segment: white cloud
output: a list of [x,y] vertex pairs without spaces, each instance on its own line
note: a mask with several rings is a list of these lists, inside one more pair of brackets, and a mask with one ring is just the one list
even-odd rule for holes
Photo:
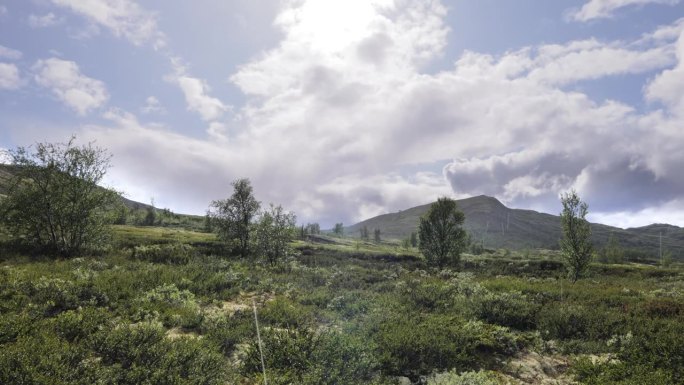
[[4,63],[0,62],[0,90],[12,90],[20,88],[21,84],[21,80],[19,75],[19,71],[16,65],[9,63]]
[[646,226],[654,223],[655,218],[659,223],[678,224],[684,223],[684,200],[680,199],[677,199],[643,209],[634,211],[603,212],[591,213],[589,216],[589,221],[607,224],[623,228],[630,228]]
[[124,37],[136,45],[150,43],[156,48],[160,48],[166,45],[164,33],[159,32],[155,15],[139,6],[135,1],[129,0],[51,0],[54,4],[67,8],[85,17],[91,22],[108,29],[117,37]]
[[165,109],[157,98],[153,96],[148,96],[145,101],[145,106],[142,107],[141,110],[144,114],[161,114],[166,113],[166,109]]
[[4,58],[12,60],[16,60],[21,59],[22,55],[23,56],[21,52],[17,50],[13,49],[0,45],[0,58]]
[[63,19],[57,17],[54,13],[51,12],[41,16],[33,14],[29,14],[28,20],[29,26],[33,28],[45,28],[57,25],[62,23]]
[[[498,56],[466,51],[450,69],[434,74],[424,73],[425,64],[440,55],[445,43],[444,8],[438,1],[350,1],[347,8],[324,9],[312,0],[286,3],[278,21],[284,37],[277,46],[244,65],[230,79],[251,98],[230,120],[223,116],[227,106],[211,96],[203,80],[187,75],[183,68],[167,78],[182,88],[189,108],[209,123],[209,140],[198,140],[144,124],[128,113],[111,114],[113,125],[86,127],[85,135],[107,145],[115,154],[115,175],[129,186],[145,186],[182,211],[203,212],[210,200],[228,196],[231,179],[249,176],[260,200],[278,202],[298,213],[302,221],[318,220],[324,223],[347,222],[424,203],[440,195],[494,195],[512,205],[558,212],[558,191],[575,186],[595,212],[605,213],[643,210],[674,199],[684,190],[680,168],[684,161],[684,118],[677,114],[675,94],[657,87],[673,82],[665,76],[681,67],[681,37],[670,32],[633,42],[586,40],[530,47]],[[622,74],[643,73],[661,71],[645,89],[663,105],[646,114],[618,101],[597,101],[567,85]],[[455,159],[444,166],[443,175],[433,172],[445,163],[443,159]],[[230,140],[224,140],[227,127],[231,129]]]
[[107,101],[109,96],[104,83],[100,81],[86,76],[81,73],[79,67],[75,62],[54,58],[37,61],[33,67],[35,74],[35,80],[38,84],[51,90],[56,97],[66,105],[74,110],[79,115],[85,115],[91,110],[101,106]]
[[584,22],[595,19],[602,18],[609,18],[613,16],[615,11],[624,7],[635,5],[656,4],[677,5],[681,0],[590,0],[578,10],[574,10],[569,13],[569,16],[572,20]]
[[220,118],[228,108],[219,99],[209,96],[210,88],[204,80],[184,75],[179,75],[174,80],[184,93],[185,99],[188,106],[188,110],[198,113],[204,121],[211,121]]

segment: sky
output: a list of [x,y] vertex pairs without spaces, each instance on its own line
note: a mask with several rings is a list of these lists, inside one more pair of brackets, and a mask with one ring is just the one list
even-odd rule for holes
[[496,197],[508,206],[559,214],[559,194],[574,188],[589,207],[589,220],[625,228],[663,222],[684,226],[684,9],[684,0],[344,0],[238,0],[222,1],[136,0],[0,0],[0,150],[42,142],[65,142],[74,134],[80,143],[94,142],[114,156],[105,183],[131,198],[183,213],[204,214],[211,201],[231,195],[231,181],[248,177],[260,202],[280,204],[296,213],[300,223],[318,222],[325,228],[339,221],[348,225],[373,216],[431,202],[441,196],[461,198],[483,194]]

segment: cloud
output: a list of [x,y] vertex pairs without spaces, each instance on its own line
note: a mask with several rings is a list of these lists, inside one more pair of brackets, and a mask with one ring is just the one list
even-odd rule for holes
[[35,73],[35,81],[40,85],[51,90],[56,97],[63,103],[74,110],[78,114],[82,116],[86,115],[90,110],[102,106],[108,99],[108,93],[103,82],[83,75],[75,62],[54,58],[37,61],[32,68]]
[[[230,180],[249,176],[260,201],[280,203],[296,212],[302,221],[319,221],[326,226],[339,221],[349,223],[378,213],[394,211],[427,202],[440,195],[462,196],[491,194],[513,206],[558,213],[558,192],[574,186],[596,213],[643,212],[677,198],[684,187],[680,169],[684,161],[684,120],[678,94],[684,39],[667,25],[637,40],[605,42],[593,39],[526,47],[497,56],[465,51],[449,69],[429,74],[425,66],[442,54],[448,32],[444,22],[445,9],[438,1],[357,1],[324,7],[315,1],[286,2],[276,24],[284,33],[280,43],[240,67],[229,79],[247,95],[249,102],[226,118],[226,105],[210,95],[206,83],[182,70],[167,78],[183,90],[189,109],[198,113],[208,124],[209,139],[190,138],[141,121],[125,112],[110,113],[111,124],[84,127],[84,136],[106,144],[115,154],[114,176],[146,200],[152,192],[177,210],[202,213],[210,201],[230,195]],[[649,74],[643,95],[654,104],[645,112],[616,100],[596,100],[572,88],[572,84],[626,74]]]
[[219,99],[209,96],[210,89],[206,82],[201,79],[185,75],[179,75],[172,80],[182,89],[186,101],[188,110],[198,113],[203,120],[208,121],[216,120],[221,117],[228,107],[222,103]]
[[17,89],[21,87],[21,80],[19,75],[19,71],[16,65],[9,63],[4,63],[0,62],[0,90],[13,90]]
[[681,0],[590,0],[578,10],[571,10],[568,15],[571,20],[585,22],[595,19],[604,18],[609,18],[613,16],[615,11],[625,7],[634,5],[657,4],[674,5],[678,4]]
[[141,107],[141,112],[145,114],[162,114],[166,113],[166,109],[165,109],[157,98],[153,96],[146,97],[145,106]]
[[28,18],[28,23],[30,27],[35,28],[45,28],[57,25],[62,23],[63,19],[57,17],[54,13],[51,12],[41,16],[33,14],[30,14]]
[[7,15],[9,12],[7,7],[3,5],[0,5],[0,17],[3,16]]
[[159,31],[155,15],[138,5],[135,1],[127,0],[51,0],[56,5],[67,8],[85,18],[96,25],[104,27],[118,37],[124,37],[136,45],[151,44],[156,48],[163,48],[166,44],[166,39],[163,33]]
[[20,51],[13,49],[0,45],[0,58],[4,58],[12,60],[16,60],[21,59],[23,55]]

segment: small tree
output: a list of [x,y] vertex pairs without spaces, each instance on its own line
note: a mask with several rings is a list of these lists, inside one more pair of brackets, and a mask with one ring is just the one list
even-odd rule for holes
[[459,263],[461,252],[465,249],[466,233],[462,226],[466,216],[459,210],[455,201],[447,197],[442,197],[432,204],[429,210],[424,216],[420,218],[419,229],[419,249],[423,253],[427,260],[428,264],[442,268],[447,264],[455,266]]
[[306,227],[308,233],[313,235],[320,234],[320,225],[317,223],[308,223]]
[[16,171],[10,182],[6,198],[0,201],[0,220],[13,236],[40,248],[68,257],[80,253],[86,248],[100,245],[108,239],[109,225],[115,218],[115,209],[121,202],[118,192],[98,186],[110,165],[110,155],[103,149],[90,144],[79,147],[75,145],[75,136],[66,143],[38,143],[33,147],[21,147],[7,152]]
[[344,232],[344,228],[343,223],[336,223],[333,229],[333,233],[339,236],[343,236]]
[[369,232],[367,226],[364,225],[364,226],[360,228],[360,238],[363,240],[368,241],[369,239]]
[[418,247],[418,240],[417,233],[415,232],[411,232],[410,237],[410,243],[411,247]]
[[296,227],[296,217],[294,213],[290,212],[285,212],[281,205],[275,206],[271,204],[269,209],[263,212],[255,226],[255,238],[257,250],[272,264],[274,264],[283,258],[287,253],[289,249],[288,245],[294,238],[297,232]]
[[608,238],[608,242],[600,253],[600,257],[604,263],[622,263],[624,260],[624,250],[620,246],[618,241],[616,237],[611,233]]
[[590,224],[585,218],[588,211],[588,207],[586,203],[581,201],[576,192],[573,190],[560,196],[563,209],[561,213],[562,237],[560,244],[561,250],[570,274],[573,283],[577,281],[586,271],[591,260],[592,250]]
[[381,242],[381,230],[376,228],[375,230],[374,228],[374,242],[379,243]]
[[260,203],[255,199],[249,179],[244,178],[234,181],[232,184],[234,191],[230,198],[223,200],[212,201],[210,212],[215,226],[218,231],[219,238],[226,242],[237,242],[237,248],[239,253],[242,258],[248,256],[250,249],[250,228],[253,219],[260,207]]

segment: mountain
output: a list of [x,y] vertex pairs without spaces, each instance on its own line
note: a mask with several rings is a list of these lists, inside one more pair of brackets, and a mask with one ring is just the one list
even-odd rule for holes
[[[495,198],[482,195],[456,201],[458,206],[465,214],[465,227],[474,242],[482,242],[486,248],[506,248],[516,250],[534,248],[557,249],[561,235],[560,217],[531,210],[513,209],[507,207]],[[654,256],[658,255],[662,233],[662,248],[676,256],[684,256],[684,229],[676,226],[661,224],[655,224],[643,227],[624,229],[601,224],[591,223],[592,239],[596,247],[604,246],[611,235],[617,240],[620,246],[633,252]],[[371,218],[345,228],[345,234],[358,237],[363,226],[367,226],[372,235],[374,229],[379,228],[384,239],[403,239],[409,237],[410,233],[417,230],[419,218],[428,211],[430,204],[426,204],[395,213],[386,214]]]

